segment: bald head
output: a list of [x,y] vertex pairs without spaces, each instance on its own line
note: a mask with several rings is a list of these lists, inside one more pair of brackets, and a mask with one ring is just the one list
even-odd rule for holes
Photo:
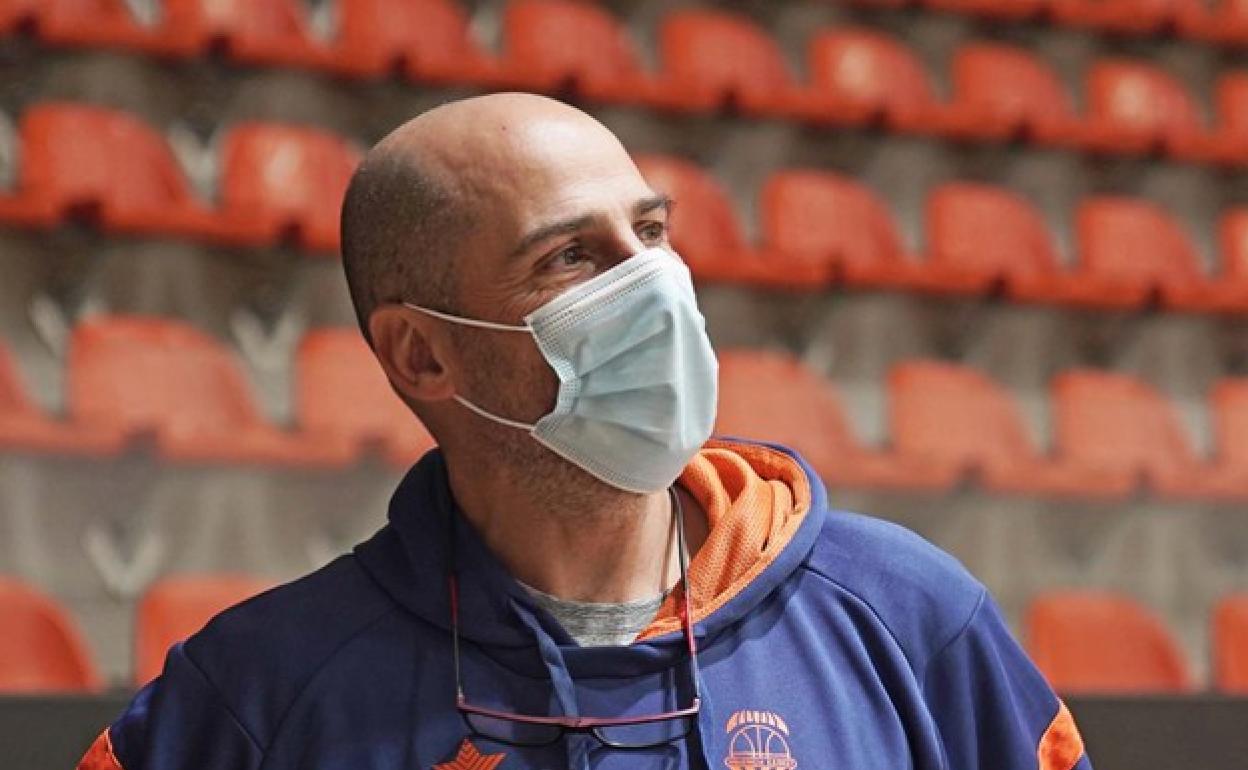
[[458,295],[462,274],[481,267],[463,259],[466,249],[506,248],[505,239],[545,215],[522,200],[533,190],[565,184],[569,166],[578,167],[584,176],[637,173],[620,142],[603,126],[587,114],[560,102],[532,94],[504,93],[472,98],[439,106],[405,123],[378,143],[367,155],[351,180],[343,205],[341,222],[344,269],[361,329],[370,341],[369,318],[377,306],[404,300],[448,312],[459,312]]

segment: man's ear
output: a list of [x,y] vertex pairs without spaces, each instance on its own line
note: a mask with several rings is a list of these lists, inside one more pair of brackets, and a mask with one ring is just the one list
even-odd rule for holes
[[439,401],[451,398],[455,392],[454,385],[438,351],[440,347],[429,335],[429,320],[398,304],[375,307],[367,321],[375,353],[392,384],[403,396],[415,401]]

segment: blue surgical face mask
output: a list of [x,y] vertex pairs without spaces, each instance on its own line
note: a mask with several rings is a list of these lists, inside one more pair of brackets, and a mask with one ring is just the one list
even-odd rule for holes
[[453,397],[461,404],[487,420],[528,432],[541,444],[610,485],[632,492],[654,492],[670,486],[712,433],[717,397],[717,361],[705,331],[705,321],[698,309],[688,268],[670,252],[656,248],[640,253],[584,283],[578,285],[524,317],[524,326],[498,324],[450,315],[414,305],[408,307],[448,321],[473,327],[532,334],[545,358],[561,382],[554,409],[533,425],[490,413],[458,394]]

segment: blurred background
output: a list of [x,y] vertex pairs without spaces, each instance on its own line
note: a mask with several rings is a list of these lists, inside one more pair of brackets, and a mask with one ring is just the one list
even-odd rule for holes
[[675,196],[674,245],[691,266],[722,366],[720,433],[777,440],[800,449],[829,483],[833,504],[901,521],[956,555],[991,589],[1034,659],[1073,706],[1101,768],[1243,767],[1248,685],[1248,140],[1248,3],[1235,0],[678,0],[0,0],[0,753],[17,752],[9,767],[30,767],[81,751],[139,685],[158,673],[166,649],[224,606],[321,565],[377,528],[401,472],[432,443],[394,397],[358,334],[337,257],[338,205],[360,152],[408,117],[448,99],[502,88],[546,92],[587,108],[620,136],[654,186]]

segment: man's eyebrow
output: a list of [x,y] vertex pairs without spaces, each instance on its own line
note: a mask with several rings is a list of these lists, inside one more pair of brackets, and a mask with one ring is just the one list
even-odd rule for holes
[[591,214],[576,217],[558,221],[537,227],[526,234],[512,251],[510,257],[517,257],[523,254],[536,244],[553,237],[573,233],[583,229],[589,225],[596,217]]
[[663,193],[641,199],[634,204],[633,211],[634,217],[639,217],[649,213],[658,209],[663,209],[670,212],[674,202],[670,195]]

